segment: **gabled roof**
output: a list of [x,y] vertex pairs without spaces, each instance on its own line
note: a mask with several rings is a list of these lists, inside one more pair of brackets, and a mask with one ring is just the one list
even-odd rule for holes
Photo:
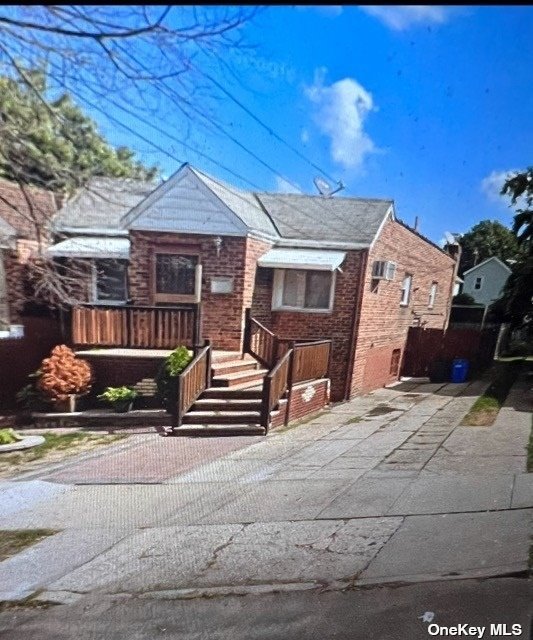
[[86,187],[79,190],[59,211],[54,221],[54,230],[58,232],[86,234],[90,233],[115,232],[121,229],[120,222],[123,215],[148,195],[157,186],[153,183],[129,179],[96,177],[90,180]]
[[509,273],[513,272],[502,260],[495,256],[492,256],[464,272],[463,273],[463,277],[472,272],[492,261],[494,261],[502,267]]
[[289,241],[307,242],[311,244],[342,243],[361,248],[370,246],[387,218],[393,215],[393,200],[334,197],[326,197],[317,195],[262,193],[241,190],[185,164],[166,182],[153,191],[149,196],[125,215],[122,221],[124,228],[151,231],[178,231],[196,233],[230,233],[237,235],[257,234],[279,242]]

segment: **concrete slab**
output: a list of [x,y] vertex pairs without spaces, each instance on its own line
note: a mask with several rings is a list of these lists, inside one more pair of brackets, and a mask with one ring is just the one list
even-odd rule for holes
[[305,522],[257,523],[248,526],[227,545],[218,552],[214,562],[190,582],[190,586],[217,586],[228,585],[315,582],[323,583],[340,579],[349,580],[359,573],[380,550],[403,521],[399,518],[370,518],[365,520]]
[[323,518],[359,518],[385,515],[400,495],[406,488],[412,480],[411,478],[379,478],[374,477],[359,479],[345,491],[319,512],[318,517]]
[[9,516],[22,510],[31,508],[40,503],[55,499],[65,492],[71,490],[71,486],[46,482],[39,480],[29,480],[31,481],[5,482],[0,482],[0,503],[2,506],[0,516],[0,522],[4,528],[9,528]]
[[433,477],[423,476],[412,482],[390,509],[387,513],[400,515],[419,514],[444,513],[505,509],[510,507],[514,476],[504,475],[502,476],[491,476],[489,482],[486,476],[451,477],[447,476]]
[[207,567],[221,545],[225,545],[243,528],[239,524],[207,527],[175,527],[153,528],[135,533],[95,559],[48,585],[48,591],[70,591],[85,593],[93,591],[103,591],[109,593],[126,593],[145,592],[157,588],[175,588],[186,585],[198,573]]
[[0,600],[10,601],[26,598],[36,591],[42,588],[87,562],[104,552],[127,535],[127,531],[122,529],[114,528],[110,529],[89,530],[83,529],[70,529],[48,537],[14,556],[0,563]]
[[360,469],[369,470],[377,466],[383,458],[375,456],[340,456],[324,467],[332,470],[337,469]]
[[526,570],[533,519],[533,510],[517,510],[515,511],[419,516],[407,517],[402,525],[380,553],[361,574],[361,579],[398,580],[415,580],[450,576],[495,575]]
[[533,473],[529,473],[527,474],[521,474],[516,476],[514,486],[511,507],[514,508],[526,508],[533,507]]
[[331,502],[335,499],[338,494],[346,489],[346,480],[316,480],[308,479],[302,480],[261,482],[254,485],[249,485],[241,495],[224,506],[200,518],[197,522],[206,524],[221,523],[241,523],[312,519]]
[[526,456],[483,456],[469,455],[459,456],[451,455],[438,451],[432,459],[426,465],[425,469],[436,473],[457,475],[455,474],[478,474],[482,475],[490,472],[498,474],[508,474],[512,475],[524,472],[526,463]]

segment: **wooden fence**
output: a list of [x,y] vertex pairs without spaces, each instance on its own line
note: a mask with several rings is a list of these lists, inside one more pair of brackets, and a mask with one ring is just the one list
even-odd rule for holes
[[72,343],[78,346],[99,346],[137,348],[172,349],[181,344],[191,347],[199,341],[199,310],[197,306],[177,307],[144,307],[83,305],[72,309]]

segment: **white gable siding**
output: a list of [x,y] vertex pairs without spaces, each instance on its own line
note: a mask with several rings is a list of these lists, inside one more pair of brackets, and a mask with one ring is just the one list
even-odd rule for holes
[[186,166],[178,174],[150,196],[127,216],[130,221],[127,225],[128,229],[166,232],[199,233],[223,235],[246,235],[247,229],[243,222],[202,183]]
[[[463,275],[464,282],[462,292],[471,295],[478,304],[490,305],[493,302],[501,297],[503,288],[510,274],[508,269],[496,260],[490,260],[485,263]],[[476,278],[482,278],[482,284],[481,289],[475,290]]]

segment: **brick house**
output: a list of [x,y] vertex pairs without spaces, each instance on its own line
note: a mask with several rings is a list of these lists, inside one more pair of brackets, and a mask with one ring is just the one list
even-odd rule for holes
[[58,202],[53,192],[35,187],[21,187],[17,184],[6,180],[0,180],[0,328],[6,328],[11,324],[19,321],[28,297],[28,289],[27,268],[29,260],[48,244],[49,236],[47,229],[49,222],[57,212]]
[[[185,163],[169,180],[154,189],[121,217],[115,237],[124,245],[120,259],[128,259],[127,293],[122,297],[134,308],[171,308],[181,305],[196,305],[201,311],[201,334],[217,349],[240,353],[246,338],[247,313],[281,339],[302,341],[331,340],[331,397],[337,401],[387,384],[398,378],[409,327],[447,328],[457,264],[454,258],[396,217],[392,200],[246,192],[212,178]],[[103,244],[93,244],[94,258]],[[148,338],[144,346],[154,346]]]

